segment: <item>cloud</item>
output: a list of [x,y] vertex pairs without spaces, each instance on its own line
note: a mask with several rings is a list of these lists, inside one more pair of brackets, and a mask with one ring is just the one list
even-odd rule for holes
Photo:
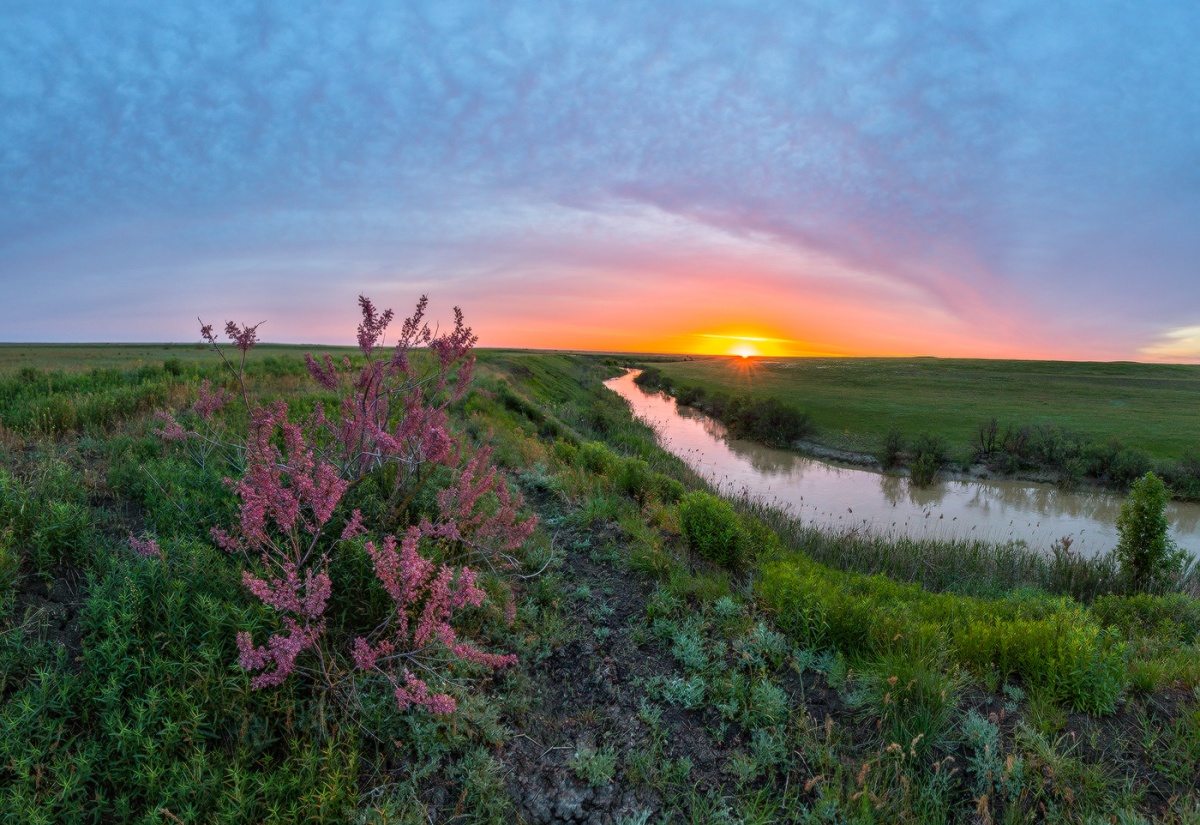
[[545,3],[259,3],[134,2],[114,8],[68,0],[0,11],[0,192],[0,281],[10,298],[6,330],[42,327],[49,338],[68,334],[70,321],[46,310],[83,281],[100,330],[104,303],[170,308],[201,291],[190,278],[241,284],[265,305],[289,277],[288,304],[295,310],[359,281],[446,290],[502,303],[519,294],[529,315],[568,312],[569,304],[647,282],[709,290],[740,266],[762,280],[755,292],[800,301],[810,296],[909,313],[914,347],[963,346],[970,336],[1000,352],[1012,341],[1032,340],[1056,353],[1134,354],[1146,326],[1183,324],[1200,306],[1192,264],[1200,253],[1197,160],[1200,10],[1184,2],[1145,10],[1072,1],[1051,5],[1003,0],[977,7],[857,2]]
[[1189,326],[1167,331],[1160,336],[1156,342],[1141,349],[1141,354],[1155,360],[1200,362],[1200,326]]

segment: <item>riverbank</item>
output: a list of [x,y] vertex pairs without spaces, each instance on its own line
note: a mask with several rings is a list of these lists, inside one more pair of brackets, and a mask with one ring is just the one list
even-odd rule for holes
[[[727,412],[766,400],[781,407],[781,420],[803,421],[808,432],[786,442],[806,454],[864,467],[906,469],[919,465],[924,480],[936,469],[944,478],[1021,480],[1055,484],[1070,489],[1127,491],[1130,483],[1150,469],[1165,479],[1177,501],[1200,501],[1200,446],[1191,435],[1200,427],[1200,368],[1022,362],[940,361],[936,359],[786,359],[757,364],[742,359],[700,358],[689,361],[645,364],[640,382],[675,396],[679,402],[724,420]],[[1146,394],[1135,405],[1127,396],[1138,387]],[[781,443],[748,431],[746,435],[780,447]],[[1040,390],[1034,395],[1021,382],[1021,375]],[[1083,390],[1093,378],[1098,387]]]
[[[999,471],[985,463],[976,462],[964,468],[960,465],[943,466],[937,473],[938,480],[969,481],[1003,480],[1058,485],[1062,483],[1062,474],[1047,470],[1005,472]],[[907,469],[902,467],[886,470],[877,456],[867,453],[835,448],[811,440],[801,439],[792,443],[791,448],[802,455],[848,466],[859,467],[885,474],[890,474],[900,477],[908,477]],[[1070,489],[1088,492],[1113,492],[1120,489],[1092,481],[1076,481]]]
[[[883,473],[872,457],[816,445],[820,458],[731,437],[722,425],[694,407],[681,406],[670,396],[643,386],[629,372],[606,383],[629,403],[637,417],[653,424],[664,446],[724,491],[777,501],[816,529],[870,533],[885,542],[900,540],[981,540],[998,545],[1016,543],[1038,553],[1049,554],[1067,538],[1074,553],[1097,557],[1111,552],[1118,540],[1116,520],[1124,495],[1084,486],[1066,490],[1043,482],[975,477],[960,472],[955,479],[942,474],[932,483],[921,487],[900,473]],[[1200,556],[1200,504],[1173,501],[1167,510],[1173,537],[1193,555]]]

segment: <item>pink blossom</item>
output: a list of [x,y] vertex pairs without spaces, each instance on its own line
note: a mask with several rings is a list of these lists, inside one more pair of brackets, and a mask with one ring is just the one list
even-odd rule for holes
[[306,570],[302,580],[292,560],[285,559],[277,563],[282,575],[266,580],[254,576],[247,571],[243,571],[243,583],[249,591],[267,605],[282,613],[290,613],[309,619],[318,619],[324,611],[331,592],[331,580],[323,570],[314,574],[311,569]]
[[310,353],[306,353],[305,358],[306,365],[310,374],[319,385],[330,391],[336,391],[339,386],[337,371],[331,357],[327,353],[323,357],[323,363],[318,362]]
[[364,533],[366,533],[362,525],[362,515],[361,510],[355,509],[346,524],[340,537],[343,541],[352,539]]
[[171,414],[164,412],[159,412],[155,417],[164,422],[163,426],[154,430],[154,434],[167,441],[182,442],[187,440],[191,434],[183,428],[181,425]]
[[165,557],[163,553],[153,538],[143,539],[138,538],[130,534],[128,540],[131,549],[139,556],[143,558],[156,558],[163,561]]
[[248,671],[265,670],[273,665],[274,669],[255,676],[251,681],[251,687],[255,689],[282,684],[295,669],[298,655],[314,646],[324,624],[313,627],[302,626],[290,618],[284,618],[286,634],[275,634],[270,637],[266,646],[254,646],[250,633],[240,632],[237,637],[239,652],[239,666]]
[[[245,325],[241,327],[232,321],[227,321],[225,328],[226,335],[239,351],[245,353],[258,343],[257,336],[257,329],[263,322],[253,325]],[[211,336],[211,326],[209,330]]]
[[198,399],[193,408],[203,420],[210,420],[214,414],[221,409],[233,398],[232,394],[219,387],[214,391],[210,389],[210,384],[209,380],[203,380],[200,386]]
[[447,694],[430,694],[426,682],[416,677],[406,669],[403,674],[405,682],[404,686],[397,686],[395,693],[400,710],[406,709],[410,704],[424,707],[431,713],[435,715],[444,715],[453,713],[456,708],[456,701]]

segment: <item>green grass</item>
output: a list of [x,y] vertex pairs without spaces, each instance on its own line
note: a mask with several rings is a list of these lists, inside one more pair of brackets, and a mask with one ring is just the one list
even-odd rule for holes
[[[208,345],[199,343],[103,344],[26,344],[0,343],[0,377],[24,368],[52,371],[83,372],[99,369],[135,370],[144,366],[161,366],[164,361],[174,359],[187,366],[205,369],[214,366],[215,357]],[[296,361],[306,352],[328,352],[340,355],[357,353],[357,349],[350,347],[328,347],[320,345],[296,345],[260,344],[248,354],[248,363],[253,364],[281,358]]]
[[677,383],[780,400],[810,413],[816,431],[815,440],[833,447],[874,453],[879,451],[888,428],[896,425],[910,440],[925,431],[943,436],[958,456],[968,454],[979,424],[993,417],[1016,426],[1049,423],[1103,443],[1114,438],[1159,458],[1177,458],[1196,446],[1196,434],[1200,427],[1200,365],[912,358],[766,358],[750,360],[724,357],[699,357],[654,365]]
[[[480,351],[476,389],[453,409],[453,426],[488,445],[544,520],[517,570],[486,573],[485,587],[517,604],[511,627],[491,604],[470,615],[463,630],[520,655],[521,665],[486,684],[460,689],[460,710],[448,720],[398,711],[388,697],[364,698],[355,713],[303,680],[256,692],[236,662],[235,634],[268,620],[240,583],[241,561],[216,549],[207,530],[231,520],[235,504],[219,462],[200,467],[184,449],[154,437],[154,412],[187,404],[201,378],[220,376],[207,352],[171,365],[151,347],[29,348],[29,360],[0,370],[0,805],[5,822],[514,822],[523,790],[510,755],[523,746],[576,791],[632,801],[616,822],[783,822],[1142,821],[1195,821],[1199,794],[1200,602],[1185,593],[1125,595],[1105,564],[982,544],[871,540],[807,529],[755,501],[721,501],[600,383],[619,371],[610,359],[558,353]],[[252,352],[251,391],[311,403],[319,397],[303,370],[299,347]],[[573,656],[613,682],[572,709],[555,705],[580,674],[563,668]],[[73,581],[79,598],[70,621],[40,594]],[[138,559],[127,545],[128,534],[156,536],[165,559]],[[72,426],[44,426],[33,412],[46,407]],[[549,706],[538,706],[537,679],[551,686]],[[339,617],[361,607],[350,597],[335,604]],[[724,567],[732,535],[742,564]]]

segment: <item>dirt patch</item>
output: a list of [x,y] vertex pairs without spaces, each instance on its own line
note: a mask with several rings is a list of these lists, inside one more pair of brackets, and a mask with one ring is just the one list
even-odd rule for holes
[[82,662],[82,632],[80,618],[85,596],[82,585],[83,579],[81,572],[74,569],[66,569],[48,583],[43,577],[34,575],[25,576],[19,583],[14,596],[14,609],[6,624],[10,627],[21,626],[31,630],[41,639],[60,646],[66,650],[68,666],[73,672],[77,672]]
[[[587,595],[576,598],[571,606],[578,621],[574,640],[554,651],[547,660],[528,671],[537,690],[533,710],[524,721],[520,735],[510,742],[502,759],[509,772],[509,790],[524,821],[532,823],[582,822],[607,823],[620,816],[636,816],[639,812],[658,809],[661,801],[652,789],[628,787],[622,768],[630,752],[648,746],[649,733],[637,716],[644,692],[635,685],[641,680],[673,671],[673,663],[666,653],[637,645],[629,634],[644,613],[650,586],[631,575],[595,564],[576,551],[566,561],[567,584],[583,588]],[[593,785],[580,779],[569,763],[578,752],[611,750],[617,754],[617,767],[610,781]]]

